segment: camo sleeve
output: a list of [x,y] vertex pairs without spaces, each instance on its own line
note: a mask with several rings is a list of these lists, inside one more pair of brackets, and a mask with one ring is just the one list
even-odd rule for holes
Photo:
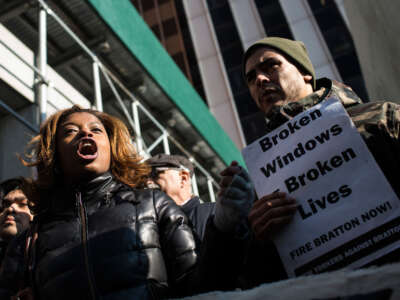
[[348,110],[349,114],[367,145],[367,146],[381,169],[397,194],[400,199],[400,182],[399,178],[400,162],[400,105],[395,103],[387,102],[371,102],[354,106]]
[[399,140],[400,134],[400,105],[394,103],[386,102],[385,101],[384,108],[384,118],[382,121],[382,125],[387,131],[394,139]]
[[369,103],[358,105],[348,111],[350,116],[355,124],[358,130],[362,134],[372,133],[377,130],[372,128],[375,127],[384,132],[394,139],[398,140],[400,135],[400,105],[395,103],[389,102],[373,102]]

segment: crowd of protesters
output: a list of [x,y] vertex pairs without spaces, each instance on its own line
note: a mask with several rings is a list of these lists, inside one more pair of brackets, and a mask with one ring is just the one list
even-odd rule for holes
[[[74,106],[51,115],[41,126],[40,133],[31,140],[27,153],[21,160],[24,166],[36,168],[36,178],[13,178],[0,184],[1,211],[0,216],[0,299],[153,299],[181,297],[209,291],[252,287],[259,284],[288,278],[271,239],[271,235],[278,232],[291,220],[297,209],[296,201],[280,191],[255,199],[254,189],[246,170],[233,161],[221,174],[216,203],[203,203],[192,191],[190,182],[195,168],[187,158],[176,155],[159,154],[145,161],[137,154],[128,130],[122,121],[106,113]],[[328,79],[316,80],[315,72],[303,43],[274,37],[263,39],[253,44],[245,53],[243,63],[243,74],[253,100],[266,117],[266,133],[285,123],[297,114],[333,95],[340,99],[352,118],[356,119],[356,126],[396,193],[400,194],[396,172],[400,168],[399,149],[400,114],[398,105],[389,102],[363,104],[350,88]],[[398,261],[396,252],[387,261]]]

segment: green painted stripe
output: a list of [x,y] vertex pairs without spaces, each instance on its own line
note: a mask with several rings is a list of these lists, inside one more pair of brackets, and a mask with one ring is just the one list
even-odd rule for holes
[[143,20],[129,0],[87,0],[137,59],[152,78],[156,81],[166,94],[177,106],[201,135],[221,158],[227,165],[234,159],[244,166],[244,162],[240,152],[235,145],[212,115],[203,101],[189,82]]

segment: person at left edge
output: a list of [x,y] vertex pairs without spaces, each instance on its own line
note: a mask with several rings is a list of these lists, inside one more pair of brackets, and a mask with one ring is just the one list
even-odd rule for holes
[[[9,299],[24,290],[40,300],[57,299],[155,299],[188,295],[198,292],[228,287],[223,273],[229,273],[231,260],[240,258],[230,256],[229,250],[244,241],[235,231],[236,225],[246,218],[251,205],[252,186],[247,183],[247,174],[240,172],[231,172],[231,179],[217,203],[215,216],[208,224],[205,241],[202,245],[200,254],[197,254],[196,247],[186,216],[166,194],[154,189],[135,189],[134,187],[147,177],[149,168],[142,164],[131,142],[127,128],[121,121],[105,113],[74,106],[51,116],[42,126],[39,134],[32,141],[35,152],[33,161],[25,164],[37,167],[38,179],[33,181],[28,191],[35,206],[35,217],[31,228],[37,228],[33,254],[28,257],[28,262],[34,260],[27,271],[24,263],[23,254],[27,239],[24,233],[15,239],[6,255],[0,274],[0,299]],[[25,284],[21,287],[16,284],[22,280]]]
[[8,245],[14,237],[28,228],[33,217],[29,207],[29,202],[22,189],[24,182],[22,178],[11,178],[0,183],[0,205],[1,209],[0,216],[0,266],[4,256]]

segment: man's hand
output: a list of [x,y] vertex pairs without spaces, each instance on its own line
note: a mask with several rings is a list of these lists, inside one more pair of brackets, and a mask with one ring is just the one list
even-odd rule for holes
[[285,224],[289,223],[296,211],[297,207],[295,199],[288,197],[286,193],[281,192],[277,192],[265,196],[255,202],[251,210],[248,218],[252,229],[256,238],[262,241],[270,238],[271,234],[282,228]]
[[240,167],[236,161],[233,161],[230,166],[220,173],[223,177],[220,182],[220,186],[221,188],[219,192],[215,210],[214,223],[219,230],[223,232],[234,232],[239,224],[243,222],[247,217],[254,200],[254,189],[252,184],[246,171]]

